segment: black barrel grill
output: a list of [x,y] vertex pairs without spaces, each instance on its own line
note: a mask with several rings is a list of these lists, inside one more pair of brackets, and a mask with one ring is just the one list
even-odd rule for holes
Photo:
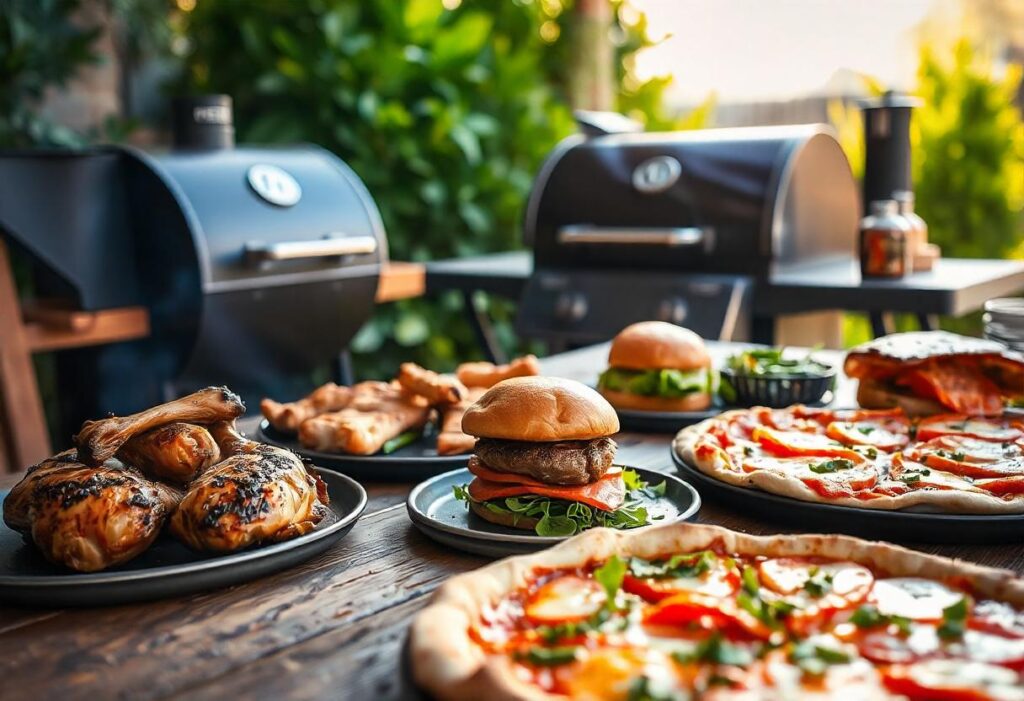
[[527,206],[524,229],[526,243],[533,248],[534,270],[521,300],[518,327],[525,336],[549,340],[559,347],[607,339],[634,320],[659,319],[687,326],[710,339],[745,340],[751,337],[752,302],[757,294],[770,294],[772,274],[783,269],[853,257],[859,214],[857,189],[845,154],[827,127],[819,125],[725,129],[662,133],[608,130],[608,120],[584,115],[583,133],[567,138],[552,153],[538,175]]
[[282,148],[234,147],[229,99],[221,97],[180,102],[176,111],[175,149],[159,155],[123,146],[81,151],[0,152],[0,229],[38,268],[36,279],[42,294],[64,298],[86,310],[141,305],[150,311],[151,335],[145,340],[59,354],[59,381],[68,423],[107,412],[131,412],[209,383],[228,384],[250,402],[264,395],[295,397],[310,389],[315,368],[327,369],[372,312],[381,264],[387,260],[387,243],[379,212],[363,184],[345,163],[321,148],[310,146]]

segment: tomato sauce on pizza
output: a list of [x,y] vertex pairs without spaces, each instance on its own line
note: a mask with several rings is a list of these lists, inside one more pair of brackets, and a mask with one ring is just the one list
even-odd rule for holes
[[959,581],[893,575],[858,562],[815,556],[768,557],[736,554],[715,546],[694,552],[668,553],[652,558],[617,556],[581,567],[535,570],[529,582],[486,607],[468,634],[486,655],[505,656],[519,680],[554,696],[609,701],[677,699],[739,700],[772,698],[1024,701],[1024,613],[1005,603],[983,597]]

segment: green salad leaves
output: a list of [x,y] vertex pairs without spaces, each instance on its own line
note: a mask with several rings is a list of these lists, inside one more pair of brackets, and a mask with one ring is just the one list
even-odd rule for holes
[[[622,474],[627,490],[625,503],[619,509],[610,512],[598,509],[584,503],[536,495],[509,497],[481,502],[483,507],[495,513],[509,515],[514,524],[523,518],[538,519],[534,529],[537,535],[548,537],[568,537],[593,527],[607,527],[623,530],[644,526],[663,517],[650,514],[644,500],[652,500],[664,495],[666,486],[664,482],[651,486],[631,470],[623,470]],[[468,504],[473,501],[466,485],[455,485],[453,497]]]
[[714,392],[717,382],[717,374],[709,368],[690,371],[666,369],[642,371],[611,367],[601,374],[598,381],[598,388],[652,397],[678,398],[697,392]]

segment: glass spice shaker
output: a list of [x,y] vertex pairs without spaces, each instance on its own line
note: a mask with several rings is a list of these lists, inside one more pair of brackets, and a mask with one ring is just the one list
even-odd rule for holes
[[928,249],[928,226],[924,219],[914,211],[915,201],[914,192],[904,190],[893,193],[893,198],[898,204],[898,213],[909,221],[911,228],[910,242],[911,260],[911,268],[914,272],[932,269],[933,258]]
[[912,269],[911,247],[912,227],[911,223],[899,214],[897,201],[893,200],[872,201],[870,207],[871,213],[860,222],[860,265],[862,278],[901,278],[909,274]]

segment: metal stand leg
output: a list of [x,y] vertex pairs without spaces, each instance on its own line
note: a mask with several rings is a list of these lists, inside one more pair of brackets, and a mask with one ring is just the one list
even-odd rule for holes
[[349,386],[355,383],[352,357],[349,350],[345,349],[339,353],[335,360],[334,367],[334,373],[338,384]]
[[917,316],[919,327],[922,331],[932,331],[937,330],[939,326],[938,321],[938,316],[922,313],[918,313]]
[[887,335],[893,332],[892,320],[883,312],[870,312],[869,316],[873,337],[877,338],[883,336]]
[[491,362],[498,364],[503,364],[507,362],[507,358],[497,339],[496,334],[490,319],[485,312],[480,311],[474,302],[472,291],[463,291],[462,294],[467,316],[478,344],[484,352],[487,359]]

